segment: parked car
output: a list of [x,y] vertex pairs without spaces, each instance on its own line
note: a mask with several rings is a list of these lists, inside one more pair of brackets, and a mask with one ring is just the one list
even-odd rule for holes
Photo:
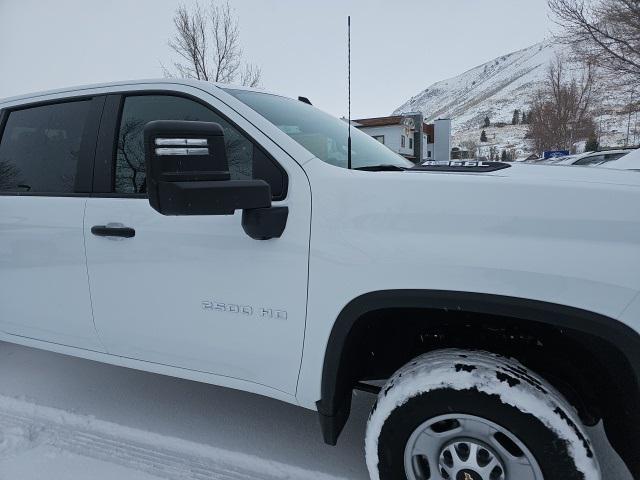
[[541,161],[540,163],[558,165],[591,166],[599,166],[618,159],[633,151],[629,149],[621,149],[619,150],[614,150],[595,152],[589,152],[550,159]]
[[636,170],[640,171],[640,149],[636,149],[630,153],[616,160],[611,161],[601,165],[606,168],[625,170]]
[[[540,159],[534,163],[551,164],[571,164],[575,161],[580,158],[586,154],[573,154],[569,155],[547,159]],[[593,152],[588,152],[591,153]]]
[[640,476],[640,177],[613,170],[544,168],[526,164],[463,161],[415,166],[356,128],[347,142],[348,125],[307,103],[256,90],[180,79],[165,79],[78,87],[0,100],[0,340],[104,362],[249,391],[317,411],[325,443],[335,445],[348,418],[354,389],[378,395],[365,432],[366,460],[372,479],[594,480],[603,478],[598,462],[599,448],[592,444],[585,427],[603,423],[610,442],[638,479]]

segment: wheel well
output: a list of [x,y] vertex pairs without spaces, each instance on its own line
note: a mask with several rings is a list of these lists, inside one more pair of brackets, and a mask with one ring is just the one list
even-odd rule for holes
[[446,292],[401,291],[396,301],[390,301],[388,292],[381,296],[386,301],[372,302],[370,296],[364,303],[358,300],[347,306],[337,321],[328,346],[323,372],[322,399],[317,403],[326,442],[334,444],[349,414],[352,390],[358,382],[386,379],[403,365],[420,354],[442,348],[482,349],[515,358],[550,382],[576,407],[584,423],[592,425],[603,419],[611,442],[624,459],[624,444],[636,445],[640,438],[638,373],[633,367],[639,368],[640,338],[637,333],[613,319],[554,304],[489,295]]
[[399,368],[422,353],[444,348],[456,348],[489,351],[516,359],[542,376],[564,394],[577,409],[583,421],[591,425],[597,423],[607,408],[605,392],[624,394],[625,385],[633,384],[633,375],[628,364],[619,352],[602,340],[574,330],[564,329],[537,322],[474,312],[394,308],[370,312],[362,317],[353,331],[348,356],[353,359],[348,368],[351,382],[387,379]]

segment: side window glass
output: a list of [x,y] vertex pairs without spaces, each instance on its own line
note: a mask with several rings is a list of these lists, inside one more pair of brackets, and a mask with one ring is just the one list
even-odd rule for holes
[[602,163],[606,160],[604,155],[595,155],[597,156],[592,156],[582,159],[579,160],[574,163],[574,165],[588,166],[589,165],[597,165]]
[[116,147],[115,180],[114,189],[115,193],[134,194],[146,193],[143,129],[148,122],[155,120],[182,120],[215,122],[221,125],[224,131],[228,162],[232,179],[238,180],[256,178],[262,178],[271,184],[272,192],[276,198],[283,194],[284,184],[283,174],[278,167],[236,128],[212,110],[197,102],[183,97],[163,95],[126,96],[122,112]]
[[0,191],[30,192],[37,193],[70,193],[74,192],[76,174],[81,143],[86,120],[89,112],[91,100],[83,100],[35,107],[12,111],[9,114],[0,143]]
[[616,153],[612,154],[609,154],[605,155],[605,162],[616,160],[624,156],[626,154],[624,153]]

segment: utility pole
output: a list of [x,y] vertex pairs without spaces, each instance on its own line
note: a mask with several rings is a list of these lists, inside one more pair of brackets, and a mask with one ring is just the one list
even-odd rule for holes
[[599,119],[599,125],[597,139],[598,147],[601,145],[602,131],[602,113]]
[[350,171],[352,168],[352,153],[351,122],[351,27],[350,14],[347,19],[348,33],[348,147],[347,145],[348,150],[347,155],[348,153],[347,167]]
[[625,147],[627,147],[629,143],[630,128],[631,120],[633,102],[634,90],[632,88],[629,106],[628,118],[627,135],[626,133]]

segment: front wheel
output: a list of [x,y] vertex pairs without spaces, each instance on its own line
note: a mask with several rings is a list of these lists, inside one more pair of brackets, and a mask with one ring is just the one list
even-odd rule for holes
[[370,416],[367,428],[366,449],[367,466],[372,480],[600,480],[600,471],[589,440],[575,411],[552,386],[514,360],[488,353],[453,350],[440,350],[423,355],[398,371],[383,388]]

